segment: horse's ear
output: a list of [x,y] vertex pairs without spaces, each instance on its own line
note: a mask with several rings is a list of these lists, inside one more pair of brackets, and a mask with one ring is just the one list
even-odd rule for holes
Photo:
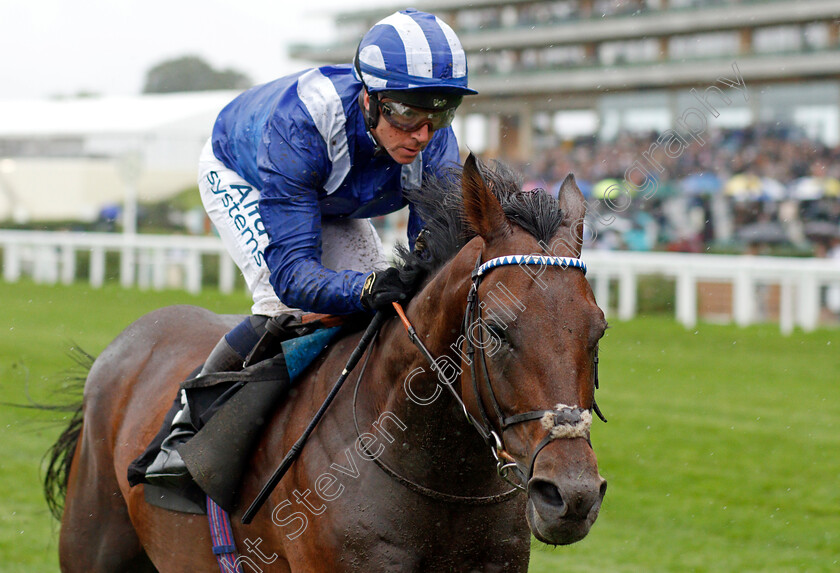
[[511,229],[500,203],[488,186],[481,175],[476,157],[471,152],[465,161],[462,176],[462,187],[463,201],[466,218],[470,227],[487,242],[507,235]]
[[583,231],[584,219],[586,211],[586,203],[583,195],[576,183],[574,175],[570,173],[565,179],[561,185],[558,195],[559,206],[563,214],[563,226],[568,227],[570,231],[573,245],[574,255],[579,258],[583,242]]

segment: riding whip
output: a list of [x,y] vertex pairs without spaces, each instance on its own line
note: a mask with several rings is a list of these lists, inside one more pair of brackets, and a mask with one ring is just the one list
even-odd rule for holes
[[340,390],[344,382],[358,362],[379,329],[388,316],[382,311],[376,313],[347,362],[339,378],[319,409],[303,433],[286,455],[242,517],[241,522],[245,524],[249,524],[301,452],[307,440]]

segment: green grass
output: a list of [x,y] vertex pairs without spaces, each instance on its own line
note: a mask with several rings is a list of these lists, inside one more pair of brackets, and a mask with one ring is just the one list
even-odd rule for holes
[[571,547],[539,551],[534,555],[532,571],[555,571],[560,563],[579,571],[836,571],[840,569],[840,382],[840,331],[825,331],[781,337],[775,324],[751,328],[703,325],[690,332],[667,319],[643,319],[613,325],[601,347],[602,383],[598,402],[611,422],[594,428],[593,438],[602,473],[610,484],[599,520],[586,540]]
[[[610,423],[595,422],[593,438],[602,473],[610,484],[600,517],[587,539],[573,546],[552,549],[535,542],[531,571],[537,573],[564,571],[840,571],[840,413],[840,331],[825,330],[782,337],[774,324],[747,328],[704,324],[688,332],[668,318],[641,318],[627,323],[614,322],[602,344],[599,402]],[[0,401],[24,402],[28,393],[37,401],[56,400],[51,392],[72,362],[65,354],[72,342],[97,355],[122,328],[145,312],[168,304],[185,303],[202,305],[218,312],[247,312],[250,302],[244,294],[225,296],[210,292],[197,297],[180,292],[152,293],[109,286],[99,291],[85,286],[60,287],[0,283]],[[60,415],[0,407],[0,572],[57,572],[56,525],[47,510],[40,491],[40,458],[61,430]]]
[[[55,396],[53,389],[61,385],[64,375],[74,364],[67,354],[73,343],[95,356],[129,323],[149,311],[171,304],[197,304],[222,313],[248,313],[251,298],[242,292],[229,296],[208,292],[199,297],[178,291],[158,292],[123,290],[111,284],[100,290],[81,285],[55,287],[35,285],[30,282],[12,284],[0,283],[0,402],[26,403],[29,397],[38,402],[54,402],[64,398]],[[32,573],[57,571],[57,524],[48,512],[41,490],[40,460],[66,424],[61,413],[50,413],[0,406],[0,553],[0,573]]]

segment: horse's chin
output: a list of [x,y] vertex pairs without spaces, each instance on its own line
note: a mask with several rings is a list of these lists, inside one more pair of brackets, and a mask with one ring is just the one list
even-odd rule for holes
[[599,502],[584,519],[556,519],[549,521],[543,518],[537,510],[533,501],[529,499],[527,504],[526,515],[530,530],[539,541],[552,545],[568,545],[580,541],[588,534],[598,515],[600,507]]

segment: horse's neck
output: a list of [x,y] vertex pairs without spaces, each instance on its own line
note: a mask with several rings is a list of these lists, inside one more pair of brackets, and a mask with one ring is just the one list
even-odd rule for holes
[[[372,396],[365,402],[366,417],[376,419],[386,412],[392,414],[406,426],[400,435],[402,447],[384,453],[383,459],[426,486],[471,495],[486,493],[486,487],[498,489],[489,451],[476,430],[469,425],[457,401],[439,380],[428,361],[412,343],[399,321],[393,319],[382,331],[371,363],[380,365],[365,383],[366,387],[378,389],[378,396]],[[459,338],[469,287],[469,269],[461,269],[454,263],[444,268],[412,301],[408,313],[420,339],[436,360],[445,355],[454,360],[450,364],[462,365],[460,357],[452,347]],[[459,381],[453,385],[460,392]]]

